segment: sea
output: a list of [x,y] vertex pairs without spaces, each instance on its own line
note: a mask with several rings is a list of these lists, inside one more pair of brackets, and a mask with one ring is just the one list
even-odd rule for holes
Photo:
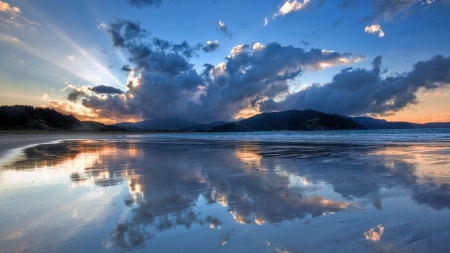
[[[450,129],[412,129],[408,130],[370,130],[305,132],[285,131],[233,133],[184,133],[91,135],[83,136],[59,136],[12,148],[0,155],[0,252],[351,252],[450,252],[450,139]],[[0,136],[0,145],[7,140]]]

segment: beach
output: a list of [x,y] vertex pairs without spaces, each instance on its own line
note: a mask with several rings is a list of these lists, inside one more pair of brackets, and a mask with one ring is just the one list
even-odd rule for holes
[[[449,247],[447,239],[450,235],[450,138],[447,131],[431,131],[315,132],[269,132],[226,134],[95,135],[13,136],[2,136],[3,162],[0,172],[0,243],[2,252],[99,252],[178,252],[183,251],[206,252],[446,252]],[[375,140],[373,136],[385,136]]]

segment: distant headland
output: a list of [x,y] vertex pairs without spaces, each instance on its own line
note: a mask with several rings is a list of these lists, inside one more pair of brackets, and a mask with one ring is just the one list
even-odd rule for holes
[[262,113],[236,122],[228,122],[218,121],[207,124],[202,124],[195,122],[178,119],[158,119],[146,120],[139,122],[125,122],[108,125],[92,121],[81,121],[72,115],[66,115],[49,108],[43,108],[24,105],[14,105],[12,106],[0,106],[0,131],[8,132],[12,131],[65,132],[240,132],[263,131],[307,131],[340,130],[385,129],[443,128],[450,128],[450,122],[441,122],[420,124],[407,122],[389,122],[385,120],[368,117],[351,117],[325,113],[313,110],[292,110],[277,112]]

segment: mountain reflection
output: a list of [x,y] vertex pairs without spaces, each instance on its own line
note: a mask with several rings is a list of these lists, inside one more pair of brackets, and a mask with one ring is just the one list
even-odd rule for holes
[[[119,222],[111,235],[111,243],[123,249],[129,250],[141,247],[158,233],[180,227],[190,228],[195,224],[207,226],[212,229],[220,229],[224,224],[223,217],[205,216],[196,208],[200,199],[204,199],[207,205],[221,205],[237,223],[258,225],[279,223],[287,220],[301,219],[307,216],[314,217],[362,208],[368,203],[380,210],[384,209],[381,190],[396,187],[403,187],[411,191],[411,196],[417,203],[427,205],[435,209],[450,208],[450,185],[445,182],[422,181],[417,171],[421,164],[409,161],[404,155],[389,151],[399,147],[374,147],[343,145],[325,145],[277,143],[188,141],[164,140],[147,142],[131,141],[64,141],[59,143],[41,145],[25,149],[23,157],[3,169],[15,171],[53,169],[66,171],[73,187],[85,186],[96,187],[127,186],[129,196],[123,201],[132,213],[127,219]],[[365,233],[367,240],[378,241],[385,228],[380,226]],[[231,230],[221,235],[220,244],[226,244],[235,231]]]

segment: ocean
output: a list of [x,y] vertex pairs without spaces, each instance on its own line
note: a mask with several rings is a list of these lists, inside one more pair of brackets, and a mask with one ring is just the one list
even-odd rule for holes
[[420,129],[416,130],[374,130],[352,131],[218,133],[178,133],[135,135],[93,135],[75,138],[60,136],[20,147],[2,154],[0,174],[0,252],[277,252],[450,252],[450,129]]

